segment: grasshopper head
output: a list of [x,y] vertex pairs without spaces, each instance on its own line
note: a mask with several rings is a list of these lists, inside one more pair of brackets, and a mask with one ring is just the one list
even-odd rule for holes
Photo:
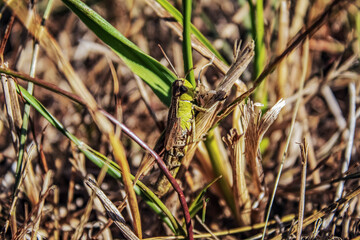
[[184,100],[193,101],[195,93],[194,95],[194,91],[195,92],[193,87],[191,83],[187,80],[183,78],[178,78],[180,79],[175,80],[172,86],[173,96],[178,97],[182,100]]

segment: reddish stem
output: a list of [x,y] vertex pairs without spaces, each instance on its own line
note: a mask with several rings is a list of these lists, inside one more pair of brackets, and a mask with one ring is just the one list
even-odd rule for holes
[[191,219],[188,207],[184,194],[180,186],[177,182],[175,178],[173,177],[160,156],[151,148],[136,135],[123,124],[121,123],[111,115],[101,108],[100,111],[101,112],[111,121],[115,124],[122,128],[125,134],[126,134],[136,142],[143,148],[147,150],[154,157],[163,173],[164,173],[175,190],[178,194],[184,215],[189,240],[193,240],[193,231],[191,221]]

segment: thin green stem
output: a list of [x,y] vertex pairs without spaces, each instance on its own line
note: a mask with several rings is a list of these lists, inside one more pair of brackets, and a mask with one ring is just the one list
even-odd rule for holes
[[192,4],[192,0],[183,0],[183,46],[183,51],[184,67],[184,71],[187,75],[186,77],[189,82],[195,87],[196,87],[196,83],[194,75],[194,72],[192,71],[193,67],[192,53],[191,38],[191,16]]
[[[218,58],[223,62],[226,63],[225,59],[222,56],[206,38],[192,23],[191,26],[192,34],[202,43]],[[155,0],[181,25],[183,25],[183,18],[181,13],[172,5],[166,0]]]
[[[256,6],[254,6],[252,0],[248,0],[250,8],[251,23],[251,27],[253,38],[255,41],[255,51],[254,64],[255,76],[258,77],[263,70],[266,63],[266,50],[264,40],[264,35],[265,31],[264,30],[263,1],[256,1]],[[264,104],[264,108],[266,108],[267,102],[267,96],[265,83],[264,81],[255,92],[255,99],[260,102]]]
[[[25,144],[27,137],[28,127],[30,114],[31,106],[29,103],[25,103],[24,108],[23,120],[21,129],[20,142],[19,152],[18,157],[16,173],[16,181],[14,195],[15,193],[20,181],[21,171],[22,173],[23,160]],[[34,41],[33,53],[32,58],[29,75],[32,77],[36,76],[35,75],[35,71],[37,63],[37,59],[39,51],[39,43],[36,41]],[[44,12],[41,30],[43,30],[46,20],[50,14],[53,3],[53,0],[49,0],[45,12]],[[32,96],[34,89],[34,83],[30,82],[28,84],[27,90]]]

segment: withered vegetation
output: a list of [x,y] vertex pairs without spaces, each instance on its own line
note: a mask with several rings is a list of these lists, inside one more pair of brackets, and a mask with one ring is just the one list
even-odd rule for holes
[[[48,1],[3,0],[0,18],[1,89],[0,134],[0,239],[185,239],[245,239],[249,238],[284,239],[360,239],[359,163],[360,149],[360,103],[360,1],[264,1],[263,13],[264,33],[263,40],[254,36],[258,26],[252,25],[255,11],[254,1],[193,1],[192,23],[206,37],[225,60],[219,59],[193,34],[192,41],[195,76],[199,76],[194,105],[195,116],[188,144],[177,179],[180,189],[172,189],[159,199],[152,191],[160,170],[156,161],[149,160],[149,153],[130,137],[125,135],[117,121],[126,126],[143,142],[153,148],[163,137],[168,109],[151,89],[72,12],[61,1],[55,1],[50,12],[45,12]],[[145,53],[167,66],[167,62],[157,45],[160,44],[173,63],[179,76],[184,76],[182,48],[182,27],[156,0],[136,1],[109,1],[86,2]],[[28,104],[31,98],[19,86],[27,88],[41,104],[38,109]],[[187,236],[190,227],[184,223],[191,216],[194,235]],[[108,173],[119,169],[123,172],[121,180]],[[54,116],[47,118],[41,108]],[[134,189],[134,176],[140,177]],[[190,208],[189,212],[184,207],[185,199]],[[182,2],[172,2],[178,9]],[[155,149],[161,157],[161,150]]]

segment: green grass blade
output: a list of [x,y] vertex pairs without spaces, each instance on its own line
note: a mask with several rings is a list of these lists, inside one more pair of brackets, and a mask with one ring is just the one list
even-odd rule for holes
[[[255,39],[255,50],[254,63],[255,77],[257,78],[263,70],[266,64],[266,51],[264,39],[265,31],[264,26],[263,5],[263,1],[257,1],[255,7],[252,1],[248,0],[250,8],[251,23],[252,33],[253,39]],[[267,93],[266,82],[264,81],[258,88],[255,92],[255,100],[264,104],[263,110],[267,108]]]
[[189,208],[189,210],[191,217],[194,217],[197,212],[202,209],[203,204],[202,199],[204,198],[207,191],[213,184],[221,178],[223,177],[220,175],[207,185],[204,188],[197,196],[192,203]]
[[[91,148],[68,131],[64,127],[39,101],[23,88],[18,85],[17,91],[20,92],[24,99],[48,121],[52,125],[59,131],[72,141],[87,158],[100,168],[105,164],[108,164],[108,174],[114,178],[121,179],[121,174],[119,166],[114,162],[95,150],[91,149]],[[144,199],[147,204],[152,208],[155,213],[159,215],[162,219],[169,227],[175,234],[181,234],[185,235],[184,230],[175,218],[171,213],[156,195],[142,183],[138,180],[134,188],[135,192]],[[134,180],[134,176],[131,176],[132,180]]]
[[186,77],[193,86],[196,87],[196,83],[194,75],[194,72],[192,71],[193,67],[192,53],[191,38],[191,16],[192,4],[192,0],[184,0],[182,1],[183,5],[183,14],[184,18],[183,31],[183,51],[184,67],[184,71],[187,75],[187,77]]
[[98,14],[79,0],[62,0],[87,26],[90,29],[106,44],[122,59],[129,68],[149,85],[162,102],[169,106],[171,99],[170,92],[171,84],[177,77],[169,70],[154,59],[143,52],[133,43],[125,37],[115,28]]
[[[200,31],[192,24],[191,25],[191,31],[194,36],[212,52],[216,55],[215,56],[225,63],[227,62],[225,60],[221,55],[212,45]],[[176,21],[182,25],[183,25],[183,17],[181,13],[166,0],[156,0],[168,13],[174,17]]]
[[[27,102],[24,106],[23,121],[21,129],[20,138],[20,144],[17,164],[16,175],[17,176],[16,180],[15,189],[17,189],[20,179],[17,179],[20,177],[21,173],[21,167],[23,164],[24,149],[27,138],[28,127],[31,108],[31,107]],[[34,45],[32,58],[31,63],[30,72],[30,76],[33,77],[35,76],[35,72],[37,60],[39,49],[39,43],[35,41]],[[45,25],[45,22],[49,15],[53,4],[53,0],[50,0],[46,6],[46,8],[43,17],[43,21],[42,21]],[[34,89],[34,83],[30,82],[29,81],[27,90],[32,96]],[[44,27],[42,26],[41,30]]]

